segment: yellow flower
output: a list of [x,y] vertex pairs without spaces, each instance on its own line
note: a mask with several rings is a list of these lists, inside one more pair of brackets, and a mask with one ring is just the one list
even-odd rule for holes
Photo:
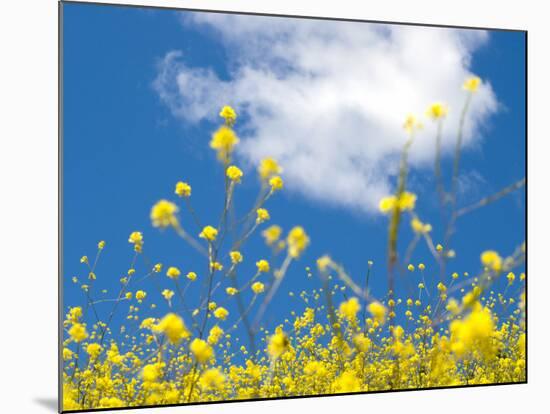
[[276,225],[272,225],[266,229],[262,232],[262,236],[265,238],[266,244],[270,246],[274,244],[280,237],[282,233],[282,230],[280,226]]
[[421,262],[418,266],[418,267],[421,271],[425,270],[425,265],[422,263]]
[[164,228],[177,225],[178,221],[175,215],[179,210],[177,206],[173,203],[166,200],[160,200],[153,206],[150,215],[151,220],[154,227],[159,227]]
[[411,220],[411,226],[414,232],[421,234],[425,234],[430,232],[432,230],[432,226],[430,224],[426,224],[422,222],[417,218],[416,217]]
[[185,325],[182,318],[177,315],[173,313],[169,313],[161,319],[161,321],[156,325],[152,327],[152,330],[157,333],[161,333],[165,335],[172,344],[177,344],[182,339],[186,338],[190,336],[190,334]]
[[169,267],[166,273],[166,275],[170,278],[175,280],[176,279],[180,276],[181,272],[180,271],[177,267]]
[[226,105],[224,106],[223,106],[219,114],[219,116],[223,118],[227,124],[231,125],[236,121],[237,115],[235,111],[231,106]]
[[63,348],[62,354],[63,358],[63,360],[71,360],[73,357],[73,353],[70,349],[66,348]]
[[201,339],[195,338],[190,345],[190,350],[195,358],[199,363],[206,363],[212,358],[213,354],[213,350],[211,346],[205,341]]
[[79,305],[78,307],[74,307],[70,308],[70,309],[67,315],[66,315],[68,320],[73,323],[77,323],[80,318],[81,318],[83,314],[82,309]]
[[514,282],[515,278],[515,274],[513,272],[509,272],[507,275],[507,279],[510,285]]
[[237,264],[242,262],[243,261],[243,257],[241,253],[238,251],[231,251],[230,253],[230,257],[233,264]]
[[283,188],[284,183],[281,177],[277,175],[272,177],[269,180],[269,184],[271,187],[271,191],[273,192],[279,190]]
[[143,380],[149,382],[155,382],[161,375],[162,374],[161,369],[161,365],[159,364],[148,364],[143,367],[142,376],[143,374]]
[[321,272],[326,271],[329,266],[330,266],[332,262],[331,258],[327,255],[325,255],[316,260],[317,266]]
[[403,127],[407,133],[411,134],[414,131],[422,128],[422,125],[417,119],[414,115],[411,114],[407,116],[403,125]]
[[477,91],[481,83],[481,79],[476,76],[475,76],[467,78],[464,82],[463,87],[464,91],[465,90],[473,93]]
[[214,270],[220,271],[223,270],[223,265],[220,263],[216,261],[215,262],[211,262],[210,265],[211,269]]
[[194,272],[188,272],[186,276],[188,279],[192,281],[196,280],[197,276],[198,275]]
[[256,264],[258,271],[264,273],[269,272],[270,268],[269,262],[266,260],[263,259],[256,262]]
[[216,325],[211,328],[209,335],[207,339],[207,342],[212,345],[218,343],[224,333],[223,329],[221,328],[217,325]]
[[355,321],[357,313],[358,313],[361,307],[359,301],[356,297],[352,297],[347,301],[341,303],[339,309],[340,314],[350,321]]
[[259,282],[256,282],[251,285],[251,288],[255,294],[259,294],[264,292],[265,287],[263,283]]
[[98,249],[101,250],[104,248],[106,243],[104,242],[106,241],[100,241],[98,244]]
[[214,133],[210,142],[210,147],[217,151],[218,159],[226,163],[229,161],[230,154],[233,150],[234,146],[239,143],[239,139],[233,130],[227,126],[222,126]]
[[257,212],[257,217],[256,222],[259,223],[257,224],[262,223],[270,219],[270,216],[268,210],[263,208],[259,208],[256,212]]
[[393,196],[388,196],[381,199],[379,203],[379,210],[383,213],[387,213],[393,210],[397,205],[397,199],[396,197],[392,195]]
[[87,264],[89,263],[88,257],[86,256],[82,256],[80,260],[80,263]]
[[236,183],[240,183],[243,176],[243,172],[237,167],[233,165],[232,165],[227,168],[226,173],[227,177],[232,181]]
[[229,314],[229,313],[226,309],[222,307],[218,307],[213,313],[216,318],[222,320],[226,320],[226,319]]
[[496,272],[500,272],[502,270],[502,266],[503,262],[501,256],[497,252],[492,250],[488,250],[481,254],[481,261],[483,265],[487,267]]
[[430,117],[434,119],[438,119],[442,118],[446,116],[448,112],[448,108],[445,104],[438,102],[431,104],[427,111],[427,115]]
[[88,336],[85,325],[80,323],[74,323],[68,332],[72,340],[78,343],[82,341],[88,337]]
[[158,273],[160,273],[162,270],[162,264],[160,263],[156,263],[158,264],[155,264],[153,268],[153,272]]
[[170,301],[171,299],[174,295],[174,291],[168,289],[164,289],[161,294],[166,300]]
[[417,198],[415,194],[408,192],[403,192],[399,198],[399,199],[395,196],[388,196],[381,199],[379,203],[379,210],[383,213],[387,213],[394,210],[397,206],[400,210],[413,210],[415,206],[416,198]]
[[443,246],[441,244],[437,244],[436,246],[436,250],[437,252],[441,252],[443,250]]
[[233,296],[239,291],[236,288],[232,287],[227,287],[226,289],[226,293],[231,296]]
[[478,352],[486,356],[493,353],[493,346],[491,342],[491,338],[494,327],[493,319],[490,310],[477,304],[469,315],[462,320],[457,319],[452,321],[449,326],[449,330],[451,334],[451,349],[459,358],[470,352]]
[[412,210],[414,209],[417,196],[415,194],[408,192],[403,192],[400,197],[399,199],[399,203],[398,204],[400,209],[405,211],[408,210]]
[[289,255],[293,258],[298,258],[309,244],[310,240],[304,229],[300,226],[295,226],[297,227],[292,228],[287,237],[288,249]]
[[192,189],[190,185],[189,184],[185,182],[180,181],[176,183],[175,190],[175,194],[179,196],[180,197],[190,197]]
[[215,240],[217,236],[219,230],[209,225],[205,226],[199,235],[200,238],[203,238],[211,242]]
[[134,247],[135,251],[140,252],[144,242],[142,233],[138,231],[135,231],[130,234],[128,241],[130,244],[134,244]]
[[334,386],[335,392],[340,393],[354,392],[361,391],[361,382],[359,378],[355,374],[353,371],[344,371],[334,382]]
[[96,343],[90,343],[92,344],[88,344],[86,348],[86,352],[90,357],[92,359],[96,359],[99,355],[101,352],[102,348],[100,344]]
[[268,157],[261,160],[258,170],[261,179],[266,180],[275,175],[282,173],[282,168],[278,165],[277,161],[272,158]]
[[380,324],[384,324],[385,323],[386,313],[386,309],[381,303],[377,302],[373,302],[368,305],[368,310],[376,321]]
[[277,327],[274,334],[270,337],[267,349],[269,354],[271,358],[276,359],[285,353],[289,348],[290,344],[289,340],[287,336],[283,331],[281,327]]
[[223,387],[225,381],[225,377],[223,375],[217,368],[212,368],[205,371],[200,377],[199,382],[200,387],[206,390],[219,389]]
[[371,342],[369,338],[362,333],[358,333],[360,334],[356,334],[353,338],[353,342],[355,346],[359,351],[363,352],[367,352],[371,346]]
[[138,290],[135,294],[136,299],[139,301],[143,300],[146,296],[146,292],[142,291],[143,290]]
[[410,264],[407,266],[407,269],[412,272],[416,269],[415,268],[414,265]]

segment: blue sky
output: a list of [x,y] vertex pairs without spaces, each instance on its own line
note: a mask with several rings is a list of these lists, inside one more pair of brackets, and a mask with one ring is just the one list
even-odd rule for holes
[[[151,206],[161,198],[173,199],[173,184],[182,179],[193,185],[192,203],[205,223],[217,223],[223,198],[222,169],[208,145],[211,133],[219,122],[204,118],[192,122],[174,115],[174,109],[161,100],[153,84],[159,73],[159,65],[169,51],[182,50],[186,67],[211,68],[222,81],[232,77],[228,49],[211,30],[182,23],[179,14],[173,11],[76,4],[64,4],[63,225],[64,306],[82,304],[83,298],[79,288],[69,281],[73,275],[84,281],[86,273],[78,258],[85,254],[93,258],[99,239],[108,242],[97,269],[97,287],[110,290],[104,297],[112,298],[118,290],[118,280],[128,269],[133,254],[127,237],[134,229],[144,232],[146,256],[154,262],[177,266],[185,272],[192,270],[204,277],[204,263],[171,231],[161,232],[151,226],[149,215]],[[382,296],[385,290],[386,218],[348,205],[331,205],[299,191],[284,191],[271,200],[267,206],[275,223],[287,230],[298,223],[306,229],[312,241],[306,253],[292,268],[266,316],[269,327],[289,316],[290,310],[304,308],[297,298],[289,298],[287,292],[319,287],[319,282],[307,279],[304,267],[314,265],[316,258],[327,252],[342,264],[358,282],[364,277],[367,260],[372,259],[375,265],[371,283],[375,294]],[[487,42],[474,51],[470,69],[484,79],[489,79],[500,108],[483,122],[478,131],[484,136],[463,153],[462,169],[470,184],[459,205],[468,204],[523,177],[525,172],[524,34],[516,32],[490,32]],[[451,247],[458,253],[448,270],[474,273],[479,270],[479,253],[492,248],[507,255],[524,240],[525,194],[522,190],[462,219]],[[433,179],[428,167],[413,169],[411,184],[419,195],[418,209],[435,227],[434,240],[443,237],[438,225]],[[245,179],[236,192],[237,211],[244,212],[254,199],[259,188],[248,160],[243,159]],[[242,266],[241,280],[252,274],[255,260],[269,255],[258,232],[243,251],[247,263]],[[130,289],[146,289],[150,296],[142,307],[141,316],[159,316],[166,312],[164,301],[150,283],[144,283]],[[434,265],[425,248],[418,248],[412,263],[425,262],[430,270]],[[182,224],[197,234],[190,220],[183,210]],[[237,316],[233,302],[226,304],[231,313],[230,322]],[[408,240],[411,235],[405,222],[402,239]],[[147,309],[152,302],[160,306],[155,312]],[[163,285],[170,287],[164,273],[160,277]],[[446,157],[443,167],[449,169],[452,161]],[[137,268],[139,276],[145,269],[141,261]]]

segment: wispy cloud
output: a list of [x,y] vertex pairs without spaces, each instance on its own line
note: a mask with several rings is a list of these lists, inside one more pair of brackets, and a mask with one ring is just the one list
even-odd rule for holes
[[[212,68],[192,67],[186,63],[185,55],[176,51],[167,53],[160,66],[155,86],[161,98],[178,118],[193,123],[215,117],[220,106],[227,103],[235,106],[239,113],[248,115],[240,130],[242,141],[237,154],[242,159],[256,164],[264,156],[274,156],[284,165],[286,183],[290,189],[317,201],[369,211],[374,210],[380,197],[391,191],[391,180],[395,172],[395,163],[406,137],[401,127],[406,114],[413,113],[422,116],[430,102],[445,101],[451,109],[444,129],[443,150],[450,151],[454,144],[456,128],[465,97],[460,85],[470,74],[471,55],[488,39],[487,33],[480,31],[357,23],[198,13],[185,13],[181,24],[205,31],[223,43],[227,50],[230,78],[224,81]],[[497,101],[489,83],[484,82],[472,104],[465,130],[465,146],[481,139],[484,122],[497,108]],[[411,160],[412,166],[422,168],[433,158],[435,127],[429,120],[424,120],[425,128],[419,135],[412,149]]]

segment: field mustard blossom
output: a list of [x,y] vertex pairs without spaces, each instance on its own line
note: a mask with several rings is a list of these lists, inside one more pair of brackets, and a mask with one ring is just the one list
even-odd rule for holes
[[146,296],[147,295],[145,291],[141,290],[138,290],[135,294],[135,296],[138,301],[142,301]]
[[260,224],[270,219],[270,216],[268,210],[264,208],[260,208],[256,210],[257,216],[256,223]]
[[298,258],[306,248],[309,244],[310,240],[304,229],[300,226],[296,226],[291,229],[287,237],[288,251],[289,255],[293,258]]
[[476,76],[472,76],[474,77],[467,78],[464,83],[463,85],[463,89],[472,93],[476,92],[478,90],[479,86],[481,83],[481,79]]
[[256,282],[251,285],[251,287],[252,291],[256,294],[259,294],[264,292],[265,287],[263,283],[259,282]]
[[426,224],[422,222],[417,218],[416,217],[411,220],[411,228],[412,228],[414,232],[421,234],[426,234],[432,231],[432,227],[430,224]]
[[129,243],[134,245],[134,250],[137,252],[141,252],[143,244],[144,244],[143,237],[142,233],[138,231],[135,231],[130,234],[128,241]]
[[152,327],[153,332],[160,333],[164,334],[172,344],[178,344],[181,340],[190,336],[190,333],[187,329],[181,317],[173,313],[169,313],[163,317],[158,324]]
[[166,273],[167,277],[168,277],[175,280],[176,279],[180,276],[181,272],[180,271],[177,267],[169,267]]
[[233,296],[239,291],[236,288],[232,287],[227,287],[226,289],[226,293],[231,296]]
[[185,182],[180,181],[176,183],[175,190],[175,194],[182,198],[185,197],[190,197],[191,195],[192,188],[189,184]]
[[231,251],[230,254],[231,261],[233,264],[237,264],[242,262],[243,260],[243,255],[238,251]]
[[217,151],[217,155],[219,160],[225,163],[229,163],[229,158],[233,150],[234,146],[239,143],[239,139],[233,130],[227,126],[223,125],[213,134],[210,143],[211,148]]
[[177,206],[173,203],[166,200],[160,200],[153,206],[150,215],[151,220],[154,227],[164,228],[177,225],[178,221],[175,215],[179,210]]
[[266,260],[263,259],[256,262],[256,266],[258,270],[258,272],[262,273],[266,273],[269,272],[270,268],[269,262]]
[[188,279],[192,281],[196,280],[197,276],[197,274],[196,273],[191,271],[192,272],[188,272],[186,276],[187,278]]
[[240,183],[243,176],[243,172],[237,167],[233,165],[232,165],[227,168],[226,173],[227,177],[232,181],[236,183]]
[[200,387],[206,390],[210,390],[212,389],[216,390],[222,388],[225,382],[225,378],[223,374],[216,368],[212,368],[205,371],[200,377],[199,382]]
[[217,237],[218,231],[217,229],[209,225],[205,226],[199,235],[200,238],[203,238],[210,242],[215,241],[216,237]]
[[226,320],[226,319],[229,314],[229,313],[226,308],[221,307],[217,307],[213,314],[216,318],[222,320]]
[[196,337],[190,344],[190,350],[194,357],[199,363],[203,364],[209,361],[213,357],[214,353],[212,347],[205,341]]
[[367,308],[368,310],[376,321],[380,324],[384,324],[385,322],[386,315],[387,311],[386,309],[381,303],[377,302],[373,302],[369,304]]
[[444,117],[448,114],[448,107],[444,104],[440,102],[436,102],[429,106],[428,110],[427,111],[427,116],[435,120],[440,119]]
[[274,192],[282,189],[284,184],[282,179],[280,176],[276,175],[277,176],[274,176],[269,179],[269,184],[271,188],[271,191]]
[[503,261],[500,255],[495,251],[491,250],[487,250],[481,254],[481,261],[483,265],[496,272],[500,272],[502,269]]
[[219,116],[223,118],[227,124],[231,125],[236,121],[237,115],[235,111],[231,106],[226,105],[224,106],[223,106],[219,114]]
[[267,350],[271,358],[277,359],[283,355],[289,349],[290,343],[287,335],[283,331],[281,327],[277,327],[274,333],[269,339]]
[[174,295],[174,291],[168,289],[164,289],[161,293],[164,298],[169,301],[171,300],[171,299]]
[[261,160],[258,169],[259,175],[262,181],[267,180],[273,176],[278,175],[282,172],[282,169],[277,162],[277,161],[272,158],[268,157]]
[[74,323],[69,330],[68,333],[73,341],[77,342],[77,343],[81,342],[88,337],[88,334],[86,330],[86,326],[80,323]]
[[267,245],[270,246],[277,242],[281,236],[282,232],[282,228],[280,226],[276,225],[272,225],[263,231],[262,234],[265,240]]
[[96,359],[99,355],[101,353],[102,349],[101,345],[97,343],[89,343],[86,348],[86,352],[90,357],[92,359]]
[[358,313],[361,307],[359,301],[356,297],[352,297],[347,301],[341,303],[339,309],[340,314],[342,314],[347,320],[351,321],[355,321],[357,313]]

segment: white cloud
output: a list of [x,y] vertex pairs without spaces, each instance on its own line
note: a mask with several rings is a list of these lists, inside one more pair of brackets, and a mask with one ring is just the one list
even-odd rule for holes
[[[211,68],[190,67],[180,52],[169,52],[161,63],[155,86],[161,98],[179,118],[192,123],[205,119],[215,119],[222,104],[230,104],[246,117],[239,130],[242,140],[237,153],[241,159],[254,163],[269,155],[279,160],[285,169],[285,181],[290,189],[318,201],[369,211],[374,211],[380,197],[391,191],[391,181],[405,136],[401,126],[407,113],[424,114],[428,105],[435,101],[445,101],[450,108],[443,139],[443,151],[450,152],[454,145],[459,116],[465,97],[460,85],[470,74],[471,54],[487,40],[487,33],[480,31],[374,24],[199,13],[186,13],[182,19],[183,25],[204,31],[222,42],[227,51],[230,79],[224,80]],[[483,124],[497,108],[497,102],[489,83],[484,82],[474,100],[466,123],[464,143],[468,145],[480,139]],[[435,129],[432,122],[424,120],[425,128],[418,136],[412,150],[411,161],[413,168],[432,165]]]

